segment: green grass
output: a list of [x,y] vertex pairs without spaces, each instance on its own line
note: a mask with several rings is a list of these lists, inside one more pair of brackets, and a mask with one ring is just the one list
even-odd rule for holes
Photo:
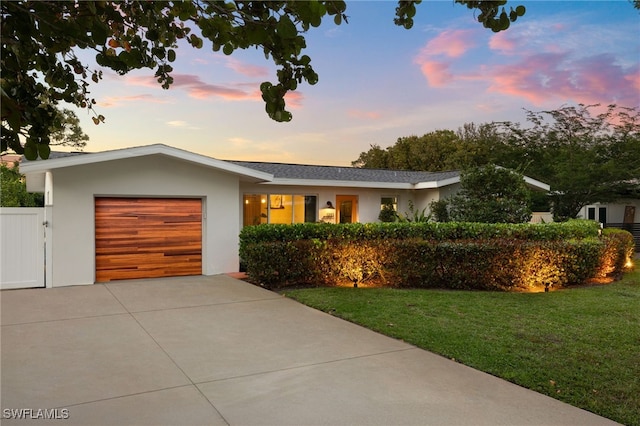
[[352,288],[318,288],[283,290],[287,296],[318,309],[455,360],[459,362],[627,425],[640,425],[640,271],[625,274],[623,280],[607,285],[568,289],[545,293],[508,293],[436,290],[408,290]]

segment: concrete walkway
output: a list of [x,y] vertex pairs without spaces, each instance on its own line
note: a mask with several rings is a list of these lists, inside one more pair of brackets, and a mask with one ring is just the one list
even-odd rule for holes
[[[79,287],[5,291],[1,293],[1,388],[2,424],[111,425],[533,425],[614,425],[608,420],[339,319],[231,277],[222,276],[130,281]],[[36,417],[53,416],[69,418],[47,421]],[[7,419],[19,415],[29,420]]]

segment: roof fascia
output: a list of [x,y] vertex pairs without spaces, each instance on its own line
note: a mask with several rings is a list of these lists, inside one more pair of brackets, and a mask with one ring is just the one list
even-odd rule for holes
[[550,185],[544,183],[529,177],[525,176],[524,177],[525,183],[534,188],[535,189],[541,190],[546,192],[550,191]]
[[255,179],[261,181],[269,181],[273,179],[273,175],[238,165],[167,146],[162,144],[153,145],[87,154],[73,156],[54,159],[28,162],[21,164],[21,172],[25,174],[33,174],[42,173],[56,169],[116,160],[140,157],[154,155],[164,155],[173,158],[216,169],[238,175]]
[[346,187],[365,188],[380,189],[414,189],[415,185],[408,183],[386,182],[352,181],[324,180],[306,179],[274,178],[272,181],[262,182],[261,185],[299,186]]
[[460,176],[456,176],[454,177],[445,179],[437,181],[432,181],[420,182],[415,185],[415,189],[435,189],[455,184],[460,182]]

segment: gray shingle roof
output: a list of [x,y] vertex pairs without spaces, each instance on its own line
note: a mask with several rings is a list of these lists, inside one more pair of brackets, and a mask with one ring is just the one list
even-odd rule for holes
[[[363,182],[393,184],[409,184],[414,185],[419,183],[438,182],[460,176],[460,171],[433,172],[379,169],[372,169],[349,167],[293,164],[262,162],[222,160],[228,163],[273,175],[275,179],[307,180],[345,182]],[[91,153],[79,152],[62,152],[52,151],[49,159],[55,159],[81,155]],[[24,163],[28,161],[23,157]]]
[[414,184],[424,182],[434,182],[459,176],[459,171],[431,172],[407,171],[399,170],[371,169],[348,167],[291,164],[241,161],[228,161],[234,164],[271,174],[277,179],[291,179],[314,180],[367,182],[402,183]]

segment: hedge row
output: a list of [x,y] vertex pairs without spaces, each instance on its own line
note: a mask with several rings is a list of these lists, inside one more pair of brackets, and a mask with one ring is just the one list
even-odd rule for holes
[[[302,226],[263,225],[243,228],[240,253],[249,278],[271,288],[300,284],[327,285],[353,285],[496,290],[530,290],[579,284],[590,278],[621,272],[626,258],[620,253],[628,249],[629,243],[623,231],[606,232],[602,238],[598,238],[598,224],[581,220],[585,224],[503,225],[461,224],[445,227],[428,227],[411,224],[389,226],[306,224]],[[438,228],[448,239],[408,237],[419,229],[421,233]],[[396,229],[403,238],[388,238],[389,229]],[[480,238],[450,238],[455,235],[484,235]],[[374,229],[383,231],[374,239]],[[525,239],[523,235],[532,235],[538,238]],[[355,238],[364,233],[366,238]],[[594,230],[596,236],[588,236]]]
[[540,241],[547,241],[563,239],[595,237],[599,234],[599,223],[592,221],[578,220],[561,223],[526,224],[497,224],[475,223],[446,222],[378,223],[329,224],[317,223],[304,223],[289,225],[273,224],[269,225],[244,227],[241,233],[241,245],[251,243],[316,239],[326,240],[331,239],[352,240],[405,239],[418,238],[426,240],[440,240],[507,238]]

